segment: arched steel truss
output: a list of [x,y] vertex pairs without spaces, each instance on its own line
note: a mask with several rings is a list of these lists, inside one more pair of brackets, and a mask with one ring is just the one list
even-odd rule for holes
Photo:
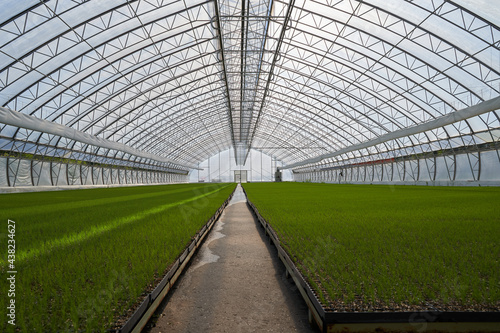
[[258,147],[294,169],[297,180],[340,181],[500,180],[500,162],[498,148],[500,121],[498,107],[459,121],[356,149],[348,149],[392,133],[423,124],[500,96],[500,4],[479,1],[472,9],[467,1],[423,0],[145,0],[97,1],[75,0],[4,0],[0,5],[0,106],[36,118],[46,120],[107,141],[126,145],[138,153],[80,141],[76,138],[11,123],[6,118],[0,119],[0,148],[9,185],[15,185],[18,170],[27,167],[31,176],[31,185],[38,185],[39,164],[50,163],[51,183],[60,178],[53,173],[52,165],[65,165],[66,183],[71,184],[78,166],[80,183],[104,183],[104,174],[89,177],[87,168],[115,168],[117,180],[134,182],[132,172],[153,172],[166,175],[155,179],[162,181],[173,175],[184,175],[201,161],[232,146],[237,163],[244,164],[251,147]]

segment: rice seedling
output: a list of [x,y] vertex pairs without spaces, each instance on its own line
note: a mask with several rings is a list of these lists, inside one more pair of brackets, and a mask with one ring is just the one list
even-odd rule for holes
[[[0,195],[0,209],[2,220],[16,220],[16,266],[18,278],[16,282],[17,327],[24,332],[55,332],[68,331],[105,332],[111,328],[118,317],[123,316],[169,268],[195,235],[228,197],[234,188],[235,184],[184,184],[174,185],[101,189],[55,192],[44,192]],[[0,258],[0,270],[3,274],[8,270],[6,255]],[[0,331],[14,332],[15,328],[3,321]],[[2,305],[7,303],[7,295],[1,292]],[[5,290],[7,282],[3,278],[0,287]]]
[[315,290],[326,308],[336,311],[387,311],[440,309],[441,310],[496,311],[500,310],[500,204],[500,189],[480,187],[440,187],[345,185],[298,183],[251,183],[243,185],[249,198],[276,231],[284,248]]

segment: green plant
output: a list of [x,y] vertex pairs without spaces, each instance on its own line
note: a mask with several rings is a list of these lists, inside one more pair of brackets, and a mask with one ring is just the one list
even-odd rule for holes
[[467,309],[500,308],[500,263],[500,244],[498,240],[500,235],[500,188],[360,185],[344,185],[301,183],[243,184],[249,198],[276,231],[284,248],[295,262],[302,273],[316,290],[325,306],[335,310],[353,310],[379,308],[397,308],[401,304],[425,308],[428,302],[441,305],[443,309],[459,305]]
[[[9,194],[1,195],[0,206],[2,220],[16,220],[16,268],[18,272],[16,299],[18,327],[24,332],[46,332],[77,331],[104,332],[111,328],[117,317],[122,316],[163,276],[196,234],[227,198],[234,188],[234,184],[185,184],[181,185],[150,186],[68,191]],[[3,274],[8,270],[6,258],[0,258],[0,270]],[[13,327],[2,321],[1,331],[14,331]],[[3,305],[8,301],[6,293],[2,293],[0,297]],[[0,287],[6,290],[6,282],[3,278]]]

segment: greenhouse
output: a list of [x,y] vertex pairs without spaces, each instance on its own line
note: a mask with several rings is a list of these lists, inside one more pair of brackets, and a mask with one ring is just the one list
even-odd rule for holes
[[[304,305],[307,320],[323,332],[346,329],[338,323],[363,324],[382,321],[350,315],[354,313],[391,313],[386,331],[410,329],[392,324],[410,321],[412,330],[422,331],[414,314],[426,313],[426,322],[445,322],[444,326],[425,326],[423,330],[500,331],[500,241],[500,2],[483,0],[1,0],[0,5],[0,175],[2,306],[7,308],[0,330],[10,332],[155,331],[149,320],[169,290],[186,269],[194,270],[212,247],[230,238],[231,220],[247,214],[253,226],[274,244],[271,250],[296,291],[285,302]],[[446,323],[459,320],[450,314],[462,313],[469,326],[449,328]],[[284,324],[277,331],[291,331],[290,320],[268,321]],[[296,330],[309,331],[298,318]],[[379,329],[349,326],[349,331]],[[249,331],[238,326],[228,326],[230,331]],[[188,330],[220,332],[212,327]],[[224,250],[239,254],[237,247]],[[283,284],[268,289],[287,289]],[[255,325],[250,331],[266,330]]]

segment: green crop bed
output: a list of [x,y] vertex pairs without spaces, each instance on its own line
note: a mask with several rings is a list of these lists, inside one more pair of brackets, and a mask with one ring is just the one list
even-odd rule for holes
[[[14,331],[14,327],[7,322],[5,310],[11,298],[15,300],[16,310],[16,325],[21,332],[101,332],[112,328],[118,319],[126,317],[127,311],[141,299],[167,271],[195,235],[223,203],[234,189],[234,184],[184,184],[180,185],[151,186],[13,194],[0,195],[0,214],[4,229],[0,233],[2,247],[0,265],[2,274],[0,295],[3,318],[0,327],[0,331]],[[6,272],[10,270],[7,254],[7,230],[8,219],[15,221],[15,262],[16,276],[14,297],[6,298],[9,287]]]
[[447,187],[313,184],[309,183],[251,183],[243,185],[249,200],[253,202],[261,214],[276,231],[284,248],[289,254],[327,309],[335,311],[402,311],[425,310],[460,311],[500,311],[500,188],[470,187]]

